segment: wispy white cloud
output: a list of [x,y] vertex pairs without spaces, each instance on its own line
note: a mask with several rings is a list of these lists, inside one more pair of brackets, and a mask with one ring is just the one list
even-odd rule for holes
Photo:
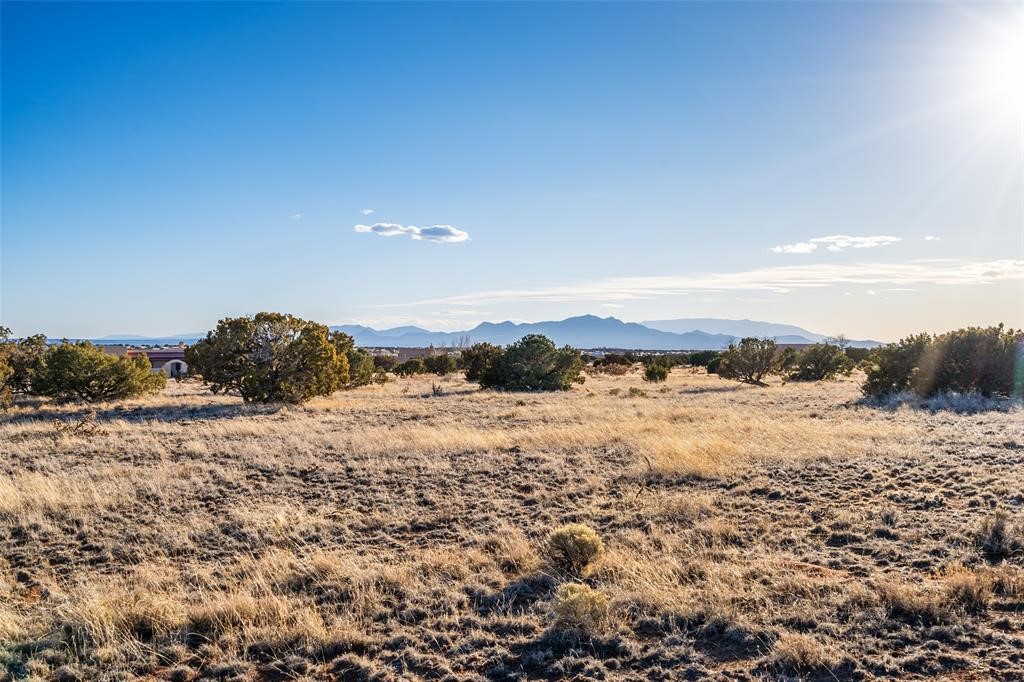
[[409,305],[487,305],[503,302],[607,302],[682,296],[702,292],[771,292],[780,294],[792,291],[842,285],[885,286],[907,288],[917,285],[980,285],[1009,280],[1024,280],[1024,260],[967,261],[950,259],[930,259],[895,263],[813,264],[774,267],[727,273],[698,273],[674,276],[653,276],[610,278],[571,285],[473,292],[444,298],[385,306],[398,307]]
[[770,250],[776,253],[799,254],[809,253],[817,249],[817,244],[806,242],[797,242],[799,243],[774,246]]
[[356,224],[353,231],[361,233],[372,233],[381,236],[389,237],[404,234],[416,234],[419,230],[413,226],[406,227],[399,224],[387,223],[377,223],[370,225]]
[[936,236],[932,235],[929,235],[924,237],[925,242],[926,241],[940,241],[941,237]]
[[297,213],[289,215],[289,220],[295,221],[299,220],[303,217],[301,213]]
[[842,235],[833,235],[809,240],[813,243],[826,245],[826,248],[831,251],[839,251],[849,248],[861,249],[868,248],[873,248],[903,241],[901,237],[882,235],[861,237]]
[[621,304],[613,303],[604,303],[599,306],[603,308],[614,309],[619,309],[625,307]]
[[776,253],[795,254],[804,254],[814,252],[819,245],[823,245],[830,251],[836,252],[851,248],[860,249],[873,248],[903,241],[900,237],[883,235],[858,237],[846,235],[830,235],[792,244],[786,244],[773,247],[769,250]]
[[362,208],[364,209],[360,209],[360,213],[364,215],[369,215],[375,213],[375,210],[371,208]]
[[455,243],[469,240],[468,233],[450,225],[436,225],[428,227],[407,226],[391,223],[376,223],[372,225],[356,224],[353,231],[361,233],[371,233],[387,237],[406,234],[411,236],[413,240],[422,240],[440,243]]

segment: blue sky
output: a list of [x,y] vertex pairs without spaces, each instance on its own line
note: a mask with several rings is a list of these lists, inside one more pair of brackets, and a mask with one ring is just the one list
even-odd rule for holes
[[635,320],[681,317],[742,317],[800,324],[819,332],[885,339],[968,324],[1024,324],[1024,128],[1022,5],[893,3],[463,4],[67,4],[2,4],[2,276],[1,322],[19,334],[86,336],[123,333],[157,335],[206,330],[222,317],[277,309],[326,322],[415,323],[438,329],[466,328],[482,320],[542,320],[589,312]]

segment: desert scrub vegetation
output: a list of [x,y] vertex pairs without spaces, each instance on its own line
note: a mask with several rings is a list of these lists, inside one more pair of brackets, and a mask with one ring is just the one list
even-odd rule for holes
[[[575,384],[583,382],[581,352],[568,346],[560,349],[544,335],[530,334],[502,349],[476,347],[476,353],[486,355],[486,365],[479,375],[480,387],[514,391],[567,391]],[[475,364],[467,368],[467,376],[474,374]]]
[[775,340],[749,337],[730,345],[728,349],[721,354],[717,370],[718,376],[761,387],[768,386],[763,380],[770,375],[779,373],[781,367],[780,358]]
[[669,367],[656,362],[652,362],[644,366],[644,381],[655,383],[663,382],[667,379],[670,371]]
[[865,361],[867,375],[862,388],[866,396],[873,397],[887,396],[909,391],[922,399],[947,393],[966,394],[976,393],[986,397],[995,396],[1020,398],[1024,389],[1024,332],[999,326],[985,328],[969,327],[934,336],[926,333],[912,336],[874,350]]
[[849,376],[854,367],[854,362],[847,354],[844,348],[837,344],[824,342],[811,345],[796,353],[793,363],[786,371],[786,376],[789,381],[819,381],[835,379],[839,375]]
[[579,583],[568,583],[559,587],[552,604],[555,625],[560,628],[576,630],[591,636],[597,634],[607,620],[609,600],[607,596],[585,584]]
[[186,348],[185,359],[194,375],[199,377],[215,393],[237,394],[246,402],[275,403],[301,403],[317,396],[327,396],[343,387],[366,385],[372,381],[376,370],[372,356],[364,350],[355,348],[352,338],[341,332],[331,332],[326,326],[284,314],[261,312],[252,317],[224,318],[205,338]]
[[87,341],[73,343],[66,341],[48,346],[45,336],[37,335],[16,341],[11,339],[9,329],[0,327],[0,407],[8,408],[12,405],[16,396],[33,396],[50,398],[56,401],[103,402],[137,397],[158,392],[166,385],[165,374],[151,372],[149,360],[143,354],[132,358],[107,354],[100,348]]
[[598,534],[591,528],[583,524],[567,524],[555,530],[548,536],[547,543],[548,556],[554,566],[559,569],[574,574],[581,574],[594,562],[600,558],[604,551],[603,542]]
[[[996,560],[979,541],[984,523],[1005,511],[1004,530],[1020,527],[1024,472],[1024,423],[1019,409],[964,414],[875,408],[859,403],[861,374],[828,382],[772,383],[770,391],[678,368],[643,399],[623,399],[640,377],[595,374],[572,392],[481,391],[458,376],[419,375],[290,404],[262,405],[206,390],[197,382],[171,382],[161,393],[104,405],[15,403],[0,419],[0,665],[14,679],[568,679],[641,680],[692,677],[867,679],[1017,678],[1021,677],[1023,558],[1013,551]],[[577,525],[590,529],[603,547],[573,572],[556,566],[548,547],[554,530]],[[98,432],[55,434],[53,420],[75,425],[94,410]],[[431,384],[445,387],[443,399],[431,397]]]

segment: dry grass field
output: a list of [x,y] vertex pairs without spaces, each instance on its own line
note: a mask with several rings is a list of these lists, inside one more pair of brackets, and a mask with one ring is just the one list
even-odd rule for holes
[[[638,375],[588,377],[586,384],[563,394],[505,394],[479,390],[459,379],[416,378],[345,392],[298,407],[258,407],[206,393],[195,383],[172,384],[158,397],[97,407],[95,427],[73,428],[89,411],[79,406],[20,406],[0,417],[0,663],[12,679],[465,680],[588,679],[845,679],[878,678],[1021,679],[1024,675],[1024,415],[1019,409],[968,414],[862,407],[856,380],[756,389],[677,369],[665,385],[646,385]],[[603,538],[604,553],[576,574],[552,562],[546,538],[567,523],[587,524]]]

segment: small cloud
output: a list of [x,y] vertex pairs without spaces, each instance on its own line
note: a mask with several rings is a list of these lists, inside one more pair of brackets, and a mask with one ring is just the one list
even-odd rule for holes
[[360,209],[360,213],[364,215],[369,215],[375,213],[375,210],[371,208],[362,208],[364,209]]
[[866,291],[866,293],[867,295],[872,296],[876,295],[876,291],[870,289]]
[[615,309],[623,308],[624,306],[620,304],[612,303],[605,303],[600,305],[600,307],[604,308]]
[[387,237],[403,234],[415,234],[419,229],[411,226],[406,227],[399,224],[385,223],[377,223],[370,225],[356,224],[353,231],[361,233],[371,233]]
[[817,244],[806,242],[799,242],[794,244],[779,245],[771,248],[770,250],[775,253],[798,254],[804,254],[809,253],[817,249]]
[[436,225],[422,228],[414,226],[406,226],[390,223],[376,223],[372,225],[356,224],[353,231],[360,233],[371,233],[387,237],[405,234],[409,235],[415,240],[422,240],[440,243],[455,243],[469,240],[469,233],[449,225]]
[[843,235],[835,235],[812,239],[810,241],[817,244],[826,244],[829,251],[841,251],[847,248],[861,249],[878,247],[902,241],[902,238],[884,235],[862,237],[858,237]]
[[842,251],[848,248],[862,249],[883,246],[902,241],[902,238],[884,235],[861,237],[842,235],[831,235],[792,244],[777,245],[769,250],[775,253],[794,254],[804,254],[813,252],[821,245],[825,245],[827,250],[835,252]]
[[289,215],[289,220],[294,221],[301,220],[303,216],[301,213],[297,213]]
[[437,225],[423,228],[412,228],[419,229],[417,233],[413,234],[413,239],[417,239],[443,243],[453,243],[467,241],[469,237],[468,233],[452,226],[448,225]]
[[941,237],[936,236],[932,235],[929,235],[924,237],[925,242],[926,241],[940,241]]

